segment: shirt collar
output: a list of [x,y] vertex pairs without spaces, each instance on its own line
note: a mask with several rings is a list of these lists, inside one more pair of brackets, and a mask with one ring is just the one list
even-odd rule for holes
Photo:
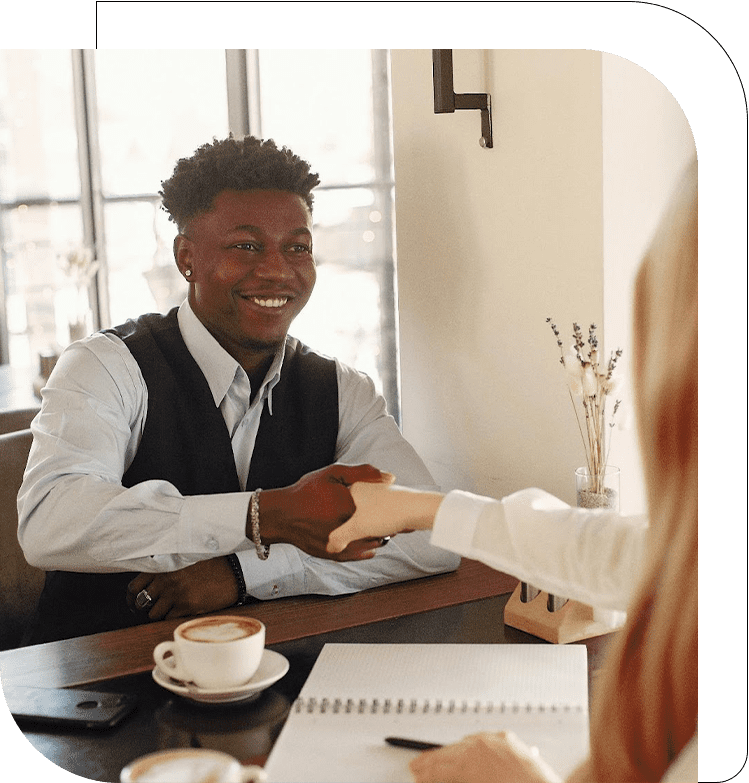
[[[178,310],[177,318],[181,334],[188,350],[193,357],[206,378],[216,406],[220,405],[238,374],[247,379],[244,369],[216,340],[193,312],[186,298]],[[285,343],[276,354],[263,383],[262,394],[268,398],[269,412],[272,413],[272,390],[280,379],[280,374],[285,354]]]

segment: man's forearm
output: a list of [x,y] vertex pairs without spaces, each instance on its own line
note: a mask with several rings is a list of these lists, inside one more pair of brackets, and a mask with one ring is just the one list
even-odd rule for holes
[[249,498],[246,493],[228,493],[217,495],[181,496],[174,487],[164,482],[147,482],[128,489],[116,484],[81,476],[61,478],[51,482],[48,492],[39,494],[40,500],[30,493],[19,519],[19,537],[24,554],[31,565],[41,569],[87,572],[145,571],[150,572],[174,571],[201,560],[232,552],[245,543],[244,526],[238,529],[238,521],[245,518]]

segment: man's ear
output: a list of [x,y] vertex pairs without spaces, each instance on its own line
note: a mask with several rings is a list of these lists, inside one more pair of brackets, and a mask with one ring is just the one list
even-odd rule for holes
[[184,235],[180,233],[175,238],[173,244],[173,252],[175,261],[180,271],[188,280],[192,273],[193,243]]

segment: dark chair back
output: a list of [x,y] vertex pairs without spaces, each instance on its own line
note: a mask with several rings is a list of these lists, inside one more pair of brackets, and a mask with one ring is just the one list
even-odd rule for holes
[[0,410],[0,434],[4,434],[21,430],[28,429],[32,420],[41,409],[38,407],[31,407],[27,408],[16,408]]
[[10,649],[20,644],[26,626],[34,611],[44,583],[45,572],[29,565],[24,556],[17,538],[18,519],[17,514],[17,499],[32,441],[32,433],[28,428],[0,435],[0,649]]

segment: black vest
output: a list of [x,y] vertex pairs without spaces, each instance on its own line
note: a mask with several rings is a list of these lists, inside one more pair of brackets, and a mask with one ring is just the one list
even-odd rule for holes
[[[181,337],[175,309],[166,315],[149,314],[110,330],[122,338],[141,369],[148,391],[148,408],[143,435],[134,459],[121,480],[126,488],[150,479],[162,479],[173,484],[183,495],[222,493],[240,491],[229,433],[206,380]],[[273,416],[264,406],[249,471],[247,490],[288,486],[309,472],[334,463],[338,427],[338,387],[334,361],[314,353],[296,339],[289,337],[279,382],[273,390]],[[93,574],[49,571],[28,643],[37,643],[131,626],[146,620],[145,616],[132,614],[125,603],[126,587],[136,573]]]

